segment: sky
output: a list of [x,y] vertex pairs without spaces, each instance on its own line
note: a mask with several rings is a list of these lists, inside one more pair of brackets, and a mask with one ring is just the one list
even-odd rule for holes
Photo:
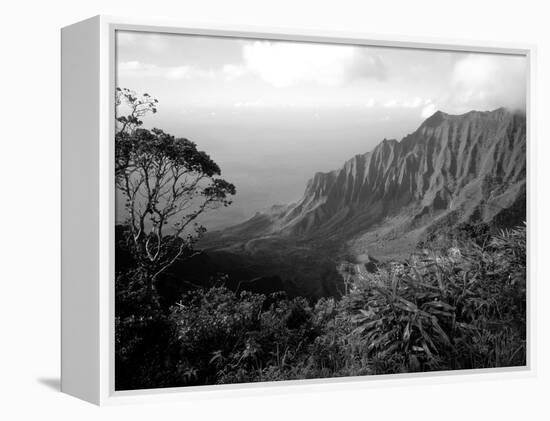
[[159,100],[158,113],[144,117],[144,127],[157,127],[176,136],[190,139],[211,156],[222,169],[222,176],[236,185],[238,191],[232,206],[208,214],[202,221],[208,229],[219,229],[246,220],[257,212],[276,204],[287,204],[298,200],[303,193],[307,182],[316,172],[336,169],[353,156],[370,151],[385,138],[399,140],[416,129],[423,121],[438,110],[451,114],[459,114],[474,110],[486,111],[502,107],[524,110],[526,99],[526,59],[520,56],[381,47],[361,46],[118,31],[117,36],[117,86],[130,89],[139,94],[147,93]]

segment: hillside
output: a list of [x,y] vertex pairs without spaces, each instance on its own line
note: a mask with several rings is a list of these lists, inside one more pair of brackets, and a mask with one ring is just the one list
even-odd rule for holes
[[315,174],[307,184],[303,197],[295,204],[275,206],[268,211],[258,213],[246,222],[207,236],[204,244],[214,248],[250,253],[268,247],[271,242],[289,241],[307,245],[323,243],[345,244],[345,251],[356,255],[368,253],[377,257],[393,257],[407,255],[419,241],[439,230],[466,221],[494,223],[505,226],[515,224],[525,217],[526,147],[526,123],[524,115],[501,108],[490,112],[472,111],[462,115],[450,115],[439,111],[423,122],[418,129],[399,141],[385,139],[371,151],[353,157],[337,170]]

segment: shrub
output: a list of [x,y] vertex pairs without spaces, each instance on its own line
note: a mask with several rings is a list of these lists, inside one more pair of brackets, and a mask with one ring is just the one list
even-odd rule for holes
[[[513,230],[503,231],[485,247],[472,243],[462,251],[453,250],[447,255],[435,254],[402,266],[399,271],[394,269],[380,272],[361,288],[350,294],[348,306],[356,311],[354,321],[357,326],[355,332],[361,334],[362,340],[374,362],[374,372],[425,371],[437,369],[458,369],[521,365],[525,365],[525,257],[526,253],[525,227]],[[388,367],[388,361],[396,361],[397,366]]]
[[180,351],[177,371],[183,373],[194,372],[193,376],[182,377],[182,382],[188,384],[204,384],[262,380],[265,376],[263,371],[274,371],[273,367],[281,368],[291,364],[304,341],[311,340],[313,330],[312,311],[304,298],[286,299],[281,293],[268,296],[246,292],[235,293],[225,288],[212,288],[208,290],[199,290],[187,293],[181,302],[174,306],[170,317],[177,331],[177,341]]
[[302,298],[288,299],[284,293],[266,295],[247,292],[236,293],[224,287],[198,289],[185,293],[177,304],[166,310],[147,301],[143,295],[144,283],[139,272],[121,276],[117,279],[116,350],[117,389],[264,381],[440,370],[516,366],[526,363],[526,233],[523,227],[499,232],[483,244],[473,241],[462,246],[413,256],[407,261],[382,265],[376,273],[366,273],[342,299],[324,298],[313,304]]

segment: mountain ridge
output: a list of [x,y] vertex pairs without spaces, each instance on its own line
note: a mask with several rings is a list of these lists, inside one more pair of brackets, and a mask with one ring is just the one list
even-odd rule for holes
[[[276,205],[242,223],[210,235],[225,244],[268,238],[289,238],[313,241],[336,240],[352,243],[364,234],[386,225],[395,230],[399,225],[406,234],[429,225],[445,216],[455,222],[474,219],[490,222],[504,208],[511,206],[525,194],[525,178],[526,124],[524,115],[501,108],[491,111],[472,111],[457,116],[438,111],[428,118],[414,131],[401,139],[384,139],[370,151],[353,156],[338,169],[327,172],[316,172],[308,182],[301,199],[290,205]],[[372,248],[368,243],[359,248]]]

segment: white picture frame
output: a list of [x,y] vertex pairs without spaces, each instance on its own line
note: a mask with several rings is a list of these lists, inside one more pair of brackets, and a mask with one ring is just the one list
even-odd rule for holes
[[464,44],[459,41],[376,36],[363,34],[245,27],[226,25],[181,24],[176,22],[98,16],[61,29],[62,58],[62,322],[61,390],[66,393],[99,405],[131,402],[230,396],[256,395],[267,393],[290,393],[352,387],[377,387],[381,384],[414,384],[430,382],[471,381],[493,377],[506,378],[532,376],[535,372],[533,327],[534,309],[532,276],[528,265],[527,309],[528,313],[527,340],[527,363],[525,367],[375,376],[194,387],[122,391],[114,391],[114,101],[115,79],[115,31],[123,30],[232,37],[321,42],[347,44],[525,55],[528,61],[527,84],[527,200],[527,213],[532,216],[530,193],[533,151],[531,138],[535,47],[531,45],[516,45],[482,42]]

